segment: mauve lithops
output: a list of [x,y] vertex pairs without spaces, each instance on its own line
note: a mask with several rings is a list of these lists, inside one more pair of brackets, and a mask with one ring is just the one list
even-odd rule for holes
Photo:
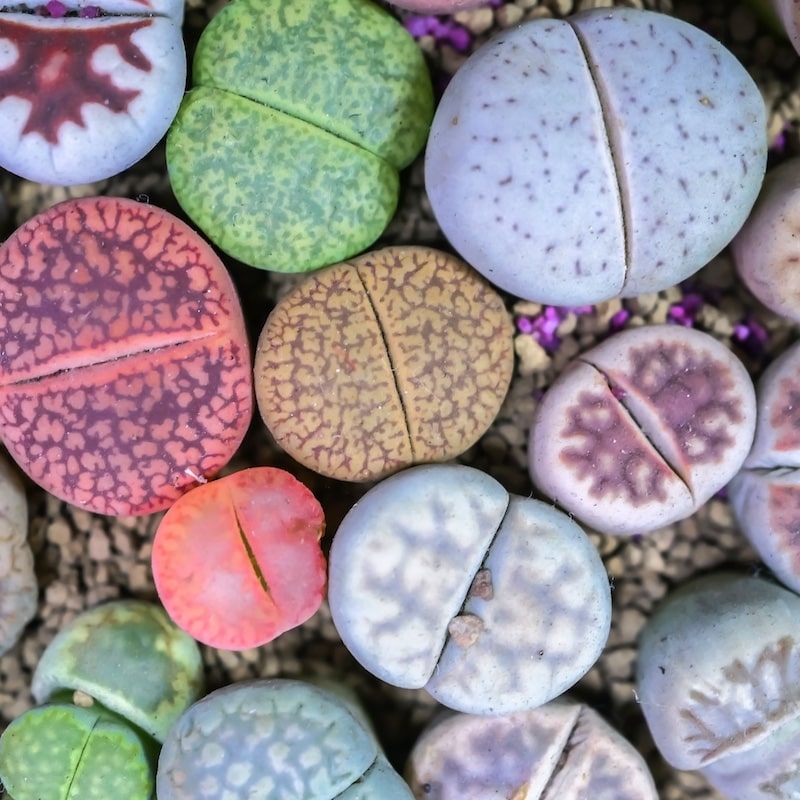
[[153,800],[158,747],[151,739],[129,726],[121,718],[97,705],[83,707],[66,703],[57,703],[29,710],[13,721],[0,737],[0,780],[9,800],[106,800],[111,797],[129,800]]
[[0,655],[13,646],[26,624],[33,618],[37,608],[38,587],[34,567],[34,557],[28,542],[28,507],[25,491],[19,476],[5,458],[0,458]]
[[800,282],[798,266],[800,262],[800,245],[797,238],[800,233],[800,158],[793,158],[771,170],[765,178],[761,192],[749,217],[733,240],[731,247],[738,273],[745,284],[760,301],[772,311],[796,322],[800,321]]
[[162,741],[171,725],[202,694],[204,686],[203,667],[197,643],[172,623],[160,606],[145,601],[121,600],[104,604],[83,612],[62,629],[47,647],[35,669],[32,684],[32,693],[39,704],[67,692],[79,692],[118,714],[158,741]]
[[363,251],[382,233],[398,203],[399,170],[410,164],[424,145],[433,113],[433,96],[429,72],[418,46],[393,16],[370,0],[328,0],[322,13],[314,0],[239,0],[224,7],[203,31],[193,63],[193,83],[167,136],[167,161],[172,186],[180,204],[214,243],[246,264],[278,271],[300,272],[331,264]]
[[566,697],[553,700],[534,710],[499,716],[479,716],[454,712],[441,714],[425,728],[410,753],[405,772],[417,800],[486,800],[504,798],[512,800],[565,800],[569,798],[590,798],[594,800],[658,800],[653,779],[643,758],[634,747],[590,707]]
[[605,533],[622,535],[646,532],[688,517],[738,472],[752,444],[756,417],[755,391],[745,367],[730,350],[707,333],[678,325],[655,325],[625,330],[577,357],[548,389],[537,409],[530,432],[529,463],[532,480],[539,489],[586,524]]
[[513,369],[513,332],[511,319],[498,293],[460,258],[427,247],[387,247],[314,273],[281,299],[266,321],[255,351],[255,393],[260,414],[279,445],[302,464],[326,476],[349,481],[375,480],[410,464],[449,460],[461,454],[484,433],[496,416],[509,387]]
[[581,678],[599,656],[609,632],[611,606],[608,579],[597,552],[579,525],[551,506],[529,498],[512,496],[491,476],[468,466],[439,464],[412,467],[383,480],[364,495],[345,516],[334,537],[329,563],[329,599],[333,620],[344,643],[360,663],[383,681],[406,688],[424,688],[444,705],[468,713],[499,714],[537,707],[566,690]]
[[238,683],[216,690],[192,706],[172,728],[159,756],[156,791],[160,800],[194,800],[247,797],[251,800],[291,800],[413,800],[409,788],[389,765],[374,736],[348,701],[325,689],[298,680],[274,679]]
[[128,199],[93,197],[62,202],[24,223],[0,248],[0,435],[13,458],[32,479],[56,496],[91,511],[108,514],[144,514],[163,509],[191,487],[206,480],[226,464],[240,444],[252,414],[252,382],[249,345],[240,303],[228,272],[210,246],[186,224],[164,210]]
[[241,650],[259,646],[310,618],[320,608],[326,589],[326,562],[319,542],[325,530],[324,512],[311,490],[286,471],[268,466],[241,470],[205,484],[182,496],[167,512],[159,524],[153,544],[152,569],[157,592],[172,620],[197,640],[217,648]]
[[766,114],[760,91],[745,70],[719,42],[682,20],[653,12],[624,8],[604,8],[580,13],[563,20],[532,20],[499,34],[473,54],[451,80],[436,111],[427,149],[425,172],[427,192],[440,227],[461,256],[492,281],[518,297],[556,305],[577,305],[664,289],[695,273],[731,240],[752,207],[763,178],[767,153]]
[[185,89],[186,58],[182,35],[183,3],[179,0],[109,0],[100,4],[79,0],[51,0],[35,8],[30,5],[7,5],[0,14],[0,166],[32,181],[65,185],[103,180],[128,168],[150,151],[164,135],[179,106]]
[[800,596],[760,577],[721,573],[693,580],[672,593],[646,624],[639,639],[637,668],[638,698],[656,745],[666,760],[678,769],[701,770],[718,790],[732,800],[795,800],[800,782],[800,645],[797,636]]
[[786,586],[800,593],[800,459],[800,342],[793,345],[774,361],[763,373],[757,385],[757,421],[754,442],[741,470],[732,480],[729,487],[729,498],[739,525],[764,562]]

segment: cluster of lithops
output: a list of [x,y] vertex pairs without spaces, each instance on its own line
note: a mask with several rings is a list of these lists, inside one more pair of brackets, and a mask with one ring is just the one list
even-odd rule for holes
[[298,680],[273,679],[239,683],[214,691],[188,709],[171,729],[159,757],[157,781],[158,800],[217,800],[221,798],[299,798],[315,800],[413,800],[408,787],[389,764],[361,708],[345,688],[326,683],[322,687]]
[[397,20],[370,0],[330,0],[321,14],[319,4],[305,0],[265,3],[254,0],[238,0],[222,9],[204,30],[193,62],[193,87],[184,100],[167,139],[169,177],[180,204],[207,236],[227,253],[248,264],[279,271],[298,272],[313,269],[353,256],[375,241],[389,222],[398,203],[399,170],[409,165],[424,145],[433,111],[433,94],[429,74],[420,50]]
[[656,744],[667,761],[678,769],[700,770],[729,800],[790,800],[796,796],[800,778],[800,716],[800,648],[797,635],[800,596],[761,577],[722,573],[690,581],[672,594],[649,620],[639,640],[637,674],[639,702]]
[[154,791],[156,762],[160,744],[181,714],[202,695],[204,680],[198,644],[174,625],[159,606],[141,601],[115,601],[84,612],[63,628],[46,649],[33,675],[32,692],[39,705],[15,719],[0,737],[0,781],[13,800],[90,800],[112,796],[134,800],[150,800]]
[[44,0],[39,6],[11,3],[0,10],[0,166],[27,179],[49,184],[70,185],[102,180],[129,168],[157,144],[174,118],[185,90],[186,58],[181,28],[184,8],[183,0],[113,0],[98,4],[84,0]]

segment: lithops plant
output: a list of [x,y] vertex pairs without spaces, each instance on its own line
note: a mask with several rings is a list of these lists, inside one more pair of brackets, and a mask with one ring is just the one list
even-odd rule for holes
[[202,695],[204,687],[203,669],[198,644],[172,623],[162,608],[153,603],[134,600],[118,600],[84,611],[61,630],[47,647],[34,671],[32,691],[37,703],[43,703],[76,693],[89,705],[98,704],[115,713],[158,741],[162,741],[170,727],[192,702]]
[[177,497],[222,469],[242,441],[252,413],[252,379],[249,344],[241,307],[231,277],[211,247],[182,221],[160,208],[123,198],[91,197],[62,202],[26,221],[0,248],[0,435],[13,458],[32,479],[52,494],[84,509],[105,514],[144,514],[167,508]]
[[307,620],[319,609],[325,594],[327,565],[319,543],[326,527],[323,510],[310,490],[285,470],[269,467],[254,467],[229,474],[185,494],[168,511],[159,524],[153,544],[152,570],[159,597],[173,621],[197,640],[218,648],[240,650],[259,646]]
[[800,246],[797,239],[797,233],[800,226],[800,158],[793,158],[774,168],[767,175],[752,213],[731,243],[731,249],[739,276],[752,293],[770,310],[796,322],[800,322],[800,280],[797,275],[800,261]]
[[281,299],[270,314],[258,340],[255,359],[255,393],[260,414],[279,445],[302,464],[326,476],[349,481],[375,480],[410,464],[446,460],[460,455],[483,434],[496,416],[510,384],[514,360],[511,319],[498,293],[461,259],[429,247],[386,247],[310,275]]
[[238,683],[216,690],[189,708],[172,729],[160,753],[156,786],[159,800],[194,800],[247,797],[253,800],[290,799],[325,800],[413,800],[410,790],[389,764],[371,730],[363,723],[363,714],[354,710],[350,702],[327,690],[299,680],[275,679]]
[[475,268],[500,287],[521,298],[556,305],[577,305],[659,290],[680,282],[703,266],[729,242],[747,217],[762,183],[767,147],[765,106],[757,86],[737,60],[714,39],[682,20],[653,12],[624,8],[599,8],[559,20],[531,20],[498,35],[474,53],[452,78],[436,111],[426,152],[425,183],[435,215],[450,243]]
[[797,533],[800,520],[800,369],[800,343],[795,343],[773,362],[762,375],[757,386],[757,422],[754,442],[741,471],[730,481],[729,498],[740,527],[764,562],[782,583],[800,593],[800,540]]
[[33,554],[28,543],[28,506],[24,487],[17,472],[5,458],[0,458],[0,656],[13,646],[24,628],[36,613],[38,590]]
[[567,689],[586,673],[599,655],[608,637],[611,607],[608,579],[595,547],[577,524],[550,505],[528,498],[509,495],[499,483],[482,471],[462,465],[419,465],[390,476],[373,487],[350,509],[336,532],[329,557],[329,600],[334,623],[344,643],[362,666],[386,682],[404,688],[424,688],[445,706],[469,713],[500,714],[538,707]]
[[796,713],[800,700],[800,646],[797,635],[800,596],[763,578],[721,572],[691,581],[672,593],[646,624],[639,641],[637,670],[638,698],[656,745],[665,759],[677,769],[700,770],[719,791],[732,800],[793,800],[800,784],[800,718]]
[[556,699],[534,710],[501,716],[485,716],[451,713],[442,714],[429,723],[415,743],[408,759],[405,774],[417,800],[488,800],[493,797],[513,800],[559,800],[563,798],[591,798],[595,800],[658,800],[653,779],[643,758],[632,745],[591,708],[575,700],[565,697]]
[[425,142],[433,112],[433,93],[426,63],[411,37],[394,17],[370,0],[331,0],[322,12],[314,0],[239,0],[224,7],[203,31],[193,64],[193,83],[167,136],[167,155],[170,178],[177,199],[188,214],[221,249],[247,264],[278,271],[299,272],[338,262],[364,250],[383,232],[398,201],[398,171],[413,161]]
[[590,527],[614,536],[647,532],[689,516],[737,474],[752,445],[756,419],[755,392],[751,378],[738,358],[718,340],[696,329],[674,325],[656,325],[630,329],[617,334],[574,359],[549,388],[536,410],[529,439],[529,471],[536,487]]
[[119,717],[96,704],[86,707],[64,703],[58,703],[31,709],[13,721],[0,737],[0,780],[10,800],[105,800],[110,797],[132,800],[152,800],[154,795],[157,749],[154,743]]
[[186,60],[182,34],[183,4],[180,0],[110,0],[98,4],[84,0],[53,0],[39,4],[9,4],[0,11],[0,166],[20,176],[48,184],[78,184],[101,180],[127,169],[151,150],[164,135],[179,106],[185,88]]

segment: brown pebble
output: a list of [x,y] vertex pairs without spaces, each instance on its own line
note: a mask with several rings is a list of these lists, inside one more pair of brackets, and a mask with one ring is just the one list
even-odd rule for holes
[[468,593],[468,597],[478,597],[484,600],[491,600],[494,596],[491,569],[479,569],[473,580]]
[[483,621],[476,615],[467,613],[458,615],[450,620],[448,627],[448,632],[451,638],[459,647],[468,648],[475,644],[484,628]]

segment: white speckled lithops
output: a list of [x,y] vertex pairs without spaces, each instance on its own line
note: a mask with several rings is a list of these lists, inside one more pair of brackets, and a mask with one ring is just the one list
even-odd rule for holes
[[38,592],[33,555],[28,542],[28,511],[26,495],[20,478],[6,458],[0,458],[0,655],[12,647],[17,640],[22,630],[35,614]]
[[222,798],[327,800],[413,800],[407,785],[389,765],[375,738],[348,701],[326,690],[298,680],[274,679],[238,683],[216,690],[191,707],[171,729],[160,754],[157,775],[158,800],[218,800]]
[[797,800],[800,781],[800,646],[797,621],[800,616],[800,596],[764,579],[724,572],[689,582],[668,598],[648,622],[640,635],[637,666],[638,698],[654,740],[664,758],[677,769],[701,770],[716,788],[732,800]]
[[612,536],[643,533],[690,516],[738,472],[752,445],[756,418],[755,390],[743,364],[720,342],[699,330],[676,325],[651,325],[622,331],[579,356],[559,376],[540,402],[531,428],[528,452],[531,477],[538,488],[586,524]]
[[800,342],[793,345],[772,363],[760,377],[757,387],[757,421],[754,443],[741,471],[734,477],[729,486],[729,499],[740,527],[762,559],[780,581],[796,592],[800,592],[800,479],[800,366]]
[[565,20],[535,19],[499,34],[471,56],[448,85],[435,116],[426,154],[426,187],[438,222],[453,246],[475,268],[500,287],[521,298],[558,305],[575,305],[664,289],[693,274],[723,248],[742,225],[757,196],[766,165],[767,144],[765,107],[757,86],[736,59],[714,39],[684,21],[661,14],[626,8],[603,8],[574,15]]
[[567,798],[590,798],[594,800],[657,800],[656,788],[644,760],[634,747],[588,706],[567,698],[559,698],[531,711],[502,716],[478,716],[452,712],[438,716],[423,732],[415,744],[407,762],[406,775],[417,800],[482,800],[492,798],[510,798],[514,800],[563,800]]
[[183,3],[178,0],[46,0],[36,9],[34,4],[11,4],[14,9],[0,13],[0,166],[30,180],[59,185],[79,184],[105,179],[130,167],[158,143],[178,110],[185,89],[186,59],[182,35]]
[[329,560],[329,597],[333,620],[346,646],[364,667],[388,683],[407,688],[424,688],[446,706],[469,713],[497,714],[538,707],[569,688],[593,665],[607,640],[610,621],[610,594],[607,576],[595,548],[578,524],[550,506],[529,498],[510,496],[492,477],[471,467],[439,464],[410,468],[375,485],[347,514],[334,537]]

